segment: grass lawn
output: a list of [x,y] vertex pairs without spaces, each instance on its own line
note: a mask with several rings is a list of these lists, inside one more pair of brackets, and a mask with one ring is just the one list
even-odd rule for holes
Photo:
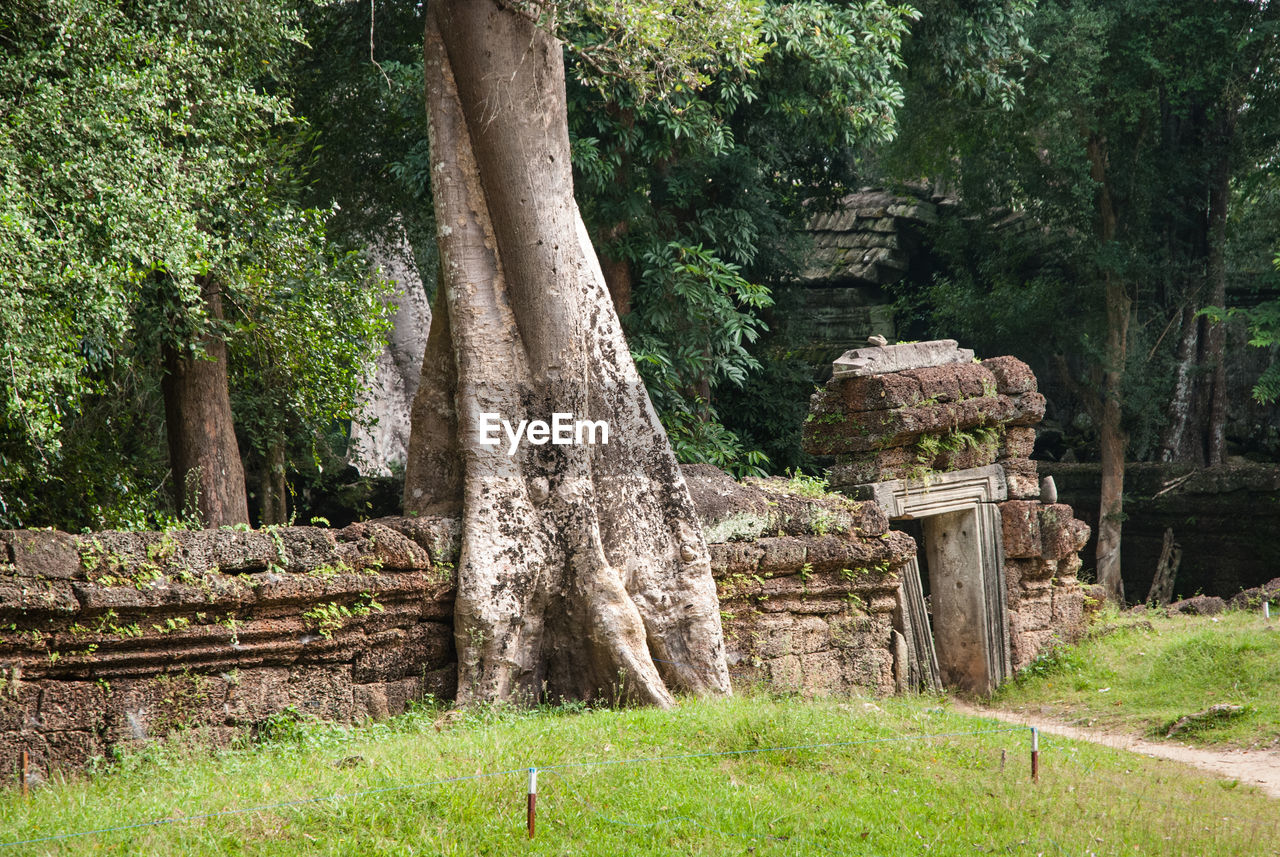
[[998,707],[1054,715],[1077,725],[1089,725],[1163,739],[1171,724],[1183,716],[1203,711],[1218,703],[1243,706],[1239,715],[1198,723],[1175,736],[1174,740],[1195,744],[1264,749],[1280,747],[1280,618],[1263,619],[1260,613],[1228,612],[1216,617],[1165,616],[1149,611],[1141,614],[1110,612],[1094,627],[1091,637],[1077,646],[1065,647],[1039,660],[996,694],[991,702]]
[[[482,710],[454,714],[426,708],[388,722],[351,728],[280,721],[267,742],[217,752],[190,740],[131,754],[109,771],[50,784],[23,798],[13,789],[0,795],[0,857],[8,854],[609,855],[834,855],[1003,854],[1280,855],[1280,813],[1275,802],[1245,787],[1213,780],[1180,766],[1043,735],[1041,781],[1029,780],[1029,731],[960,716],[936,698],[823,700],[752,696],[720,701],[684,701],[678,710]],[[540,766],[537,838],[525,839],[526,767]],[[127,828],[73,838],[17,845],[8,843],[102,828]],[[129,828],[166,817],[175,823]]]

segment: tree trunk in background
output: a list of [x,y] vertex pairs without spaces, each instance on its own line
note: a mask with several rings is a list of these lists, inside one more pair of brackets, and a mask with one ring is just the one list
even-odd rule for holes
[[[1210,305],[1226,310],[1226,225],[1230,194],[1230,167],[1228,142],[1233,134],[1233,122],[1228,121],[1223,143],[1224,149],[1213,169],[1210,189],[1209,208],[1209,241],[1207,271]],[[1211,466],[1224,463],[1226,455],[1225,430],[1227,415],[1225,356],[1226,322],[1205,319],[1208,326],[1205,336],[1204,358],[1207,371],[1205,381],[1209,388],[1206,433],[1206,463]]]
[[[406,513],[422,513],[462,506],[463,536],[455,609],[460,701],[611,697],[668,706],[673,688],[722,694],[729,691],[718,605],[707,549],[679,467],[630,357],[608,290],[572,194],[561,45],[527,20],[489,0],[444,0],[427,8],[425,61],[434,199],[443,279],[415,403],[405,494]],[[523,419],[550,421],[556,412],[609,423],[608,444],[561,445],[520,443],[511,456],[504,431],[496,445],[480,444],[481,415],[492,413],[516,427]]]
[[[165,375],[162,382],[169,453],[179,508],[184,516],[196,515],[205,528],[249,523],[244,471],[235,435],[229,395],[226,345],[220,337],[211,334],[204,337],[201,343],[205,353],[196,357],[166,345],[164,351]],[[211,276],[201,278],[201,291],[209,319],[223,319],[220,287]]]
[[[1123,426],[1123,386],[1127,355],[1127,335],[1131,310],[1131,300],[1123,283],[1113,271],[1104,271],[1107,324],[1107,338],[1104,359],[1100,426],[1101,482],[1099,523],[1096,556],[1097,578],[1108,598],[1118,604],[1124,604],[1124,595],[1121,562],[1121,538],[1123,514],[1125,456],[1128,438]],[[1095,136],[1089,136],[1088,147],[1092,177],[1098,186],[1099,222],[1099,239],[1104,247],[1115,240],[1117,218],[1111,198],[1107,175],[1104,143]]]
[[600,257],[603,275],[617,314],[620,318],[630,313],[631,309],[632,277],[631,266],[627,260],[613,260],[606,255]]
[[1130,317],[1131,301],[1119,279],[1109,274],[1106,281],[1108,329],[1103,386],[1102,420],[1100,425],[1101,487],[1099,526],[1096,561],[1098,582],[1103,586],[1109,599],[1121,605],[1124,601],[1121,559],[1121,536],[1123,517],[1124,483],[1124,469],[1128,438],[1122,423],[1122,387],[1127,347],[1127,331]]
[[1194,305],[1194,296],[1190,296],[1180,315],[1181,328],[1176,355],[1176,372],[1169,410],[1169,423],[1162,438],[1159,459],[1164,462],[1200,460],[1200,454],[1192,452],[1196,433],[1191,431],[1194,413],[1194,373],[1199,349],[1201,320],[1197,315],[1198,307]]
[[282,525],[288,523],[288,486],[286,478],[286,451],[283,443],[278,442],[271,445],[266,454],[259,482],[260,525]]

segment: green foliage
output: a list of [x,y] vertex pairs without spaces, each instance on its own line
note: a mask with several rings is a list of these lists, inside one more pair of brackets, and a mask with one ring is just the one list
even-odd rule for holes
[[554,4],[537,4],[514,0],[509,5],[528,14],[539,14],[544,24],[556,25],[575,61],[574,71],[579,82],[606,95],[623,81],[644,100],[665,98],[709,86],[719,66],[747,68],[757,63],[768,48],[756,38],[762,15],[762,0],[684,0],[675,4],[666,0],[563,0]]
[[[707,39],[715,54],[695,86],[667,87],[657,99],[642,81],[601,77],[574,49],[569,52],[572,74],[593,84],[570,86],[570,126],[577,191],[589,229],[606,263],[625,266],[631,279],[631,313],[624,319],[631,347],[657,407],[684,460],[724,460],[745,446],[739,436],[722,428],[693,431],[693,422],[717,420],[716,403],[727,391],[740,389],[762,366],[750,349],[767,327],[762,314],[773,304],[766,283],[789,275],[799,267],[800,229],[811,205],[832,201],[853,176],[853,149],[892,137],[894,109],[902,97],[894,78],[901,41],[914,14],[908,7],[878,1],[854,6],[810,0],[799,3],[763,3],[757,17],[745,16],[737,23],[757,46],[745,52],[737,39],[723,44]],[[570,28],[571,41],[591,46],[594,36]]]
[[[699,399],[692,404],[700,410],[688,410],[680,400],[674,400],[671,407],[662,411],[664,425],[677,460],[688,463],[708,463],[727,471],[738,477],[766,475],[767,458],[760,451],[745,449],[737,436],[723,427],[717,418],[716,412]],[[655,405],[662,400],[660,393],[655,399]]]
[[788,480],[785,486],[788,492],[799,496],[813,498],[821,498],[829,494],[829,486],[825,478],[810,475],[797,471],[787,471]]
[[372,612],[382,612],[385,608],[371,595],[364,593],[352,604],[348,605],[335,602],[330,602],[318,604],[302,613],[302,617],[307,626],[316,631],[321,637],[329,639],[353,620],[368,616]]
[[[962,199],[967,217],[943,226],[936,245],[944,270],[933,282],[911,291],[904,303],[918,333],[946,333],[988,353],[1026,354],[1042,377],[1050,372],[1072,384],[1084,403],[1098,395],[1105,370],[1123,368],[1123,421],[1133,457],[1156,455],[1170,404],[1182,312],[1206,304],[1211,244],[1209,202],[1217,175],[1234,180],[1233,206],[1264,196],[1256,176],[1274,173],[1280,126],[1276,87],[1280,10],[1269,4],[1211,4],[1146,0],[1045,1],[1038,4],[1004,4],[1027,37],[1004,54],[1028,73],[1001,110],[971,110],[917,84],[949,77],[915,61],[915,47],[908,46],[907,100],[902,113],[905,132],[894,150],[879,160],[886,173],[905,180],[943,176]],[[1103,283],[1120,283],[1133,305],[1125,367],[1104,367],[1106,325]],[[1104,186],[1115,217],[1113,240],[1103,241],[1100,200]],[[1227,242],[1250,240],[1234,213]],[[1090,144],[1104,167],[1099,175],[1091,171]],[[1229,254],[1238,261],[1256,251],[1244,246]]]
[[[204,4],[56,1],[17,3],[0,37],[0,277],[0,366],[0,525],[155,526],[173,522],[163,501],[166,475],[158,402],[159,352],[165,345],[199,358],[201,337],[209,333],[230,339],[241,427],[254,445],[286,424],[294,434],[349,416],[356,387],[384,329],[380,284],[368,277],[358,260],[337,255],[325,235],[326,214],[298,204],[309,147],[305,122],[293,115],[285,73],[289,57],[305,44],[294,4],[283,0]],[[228,313],[225,324],[210,319],[197,287],[200,277],[217,281]]]
[[656,404],[663,413],[678,412],[692,390],[715,388],[725,383],[740,385],[759,364],[745,346],[756,340],[763,325],[749,310],[771,305],[767,290],[743,280],[736,266],[723,263],[699,246],[686,247],[674,242],[644,255],[644,288],[636,290],[629,340],[638,368]]
[[358,249],[373,245],[383,251],[393,251],[401,233],[407,239],[413,262],[428,290],[433,290],[436,251],[430,191],[429,143],[424,119],[422,54],[423,4],[404,0],[380,0],[371,8],[369,4],[321,2],[301,4],[300,14],[311,50],[295,54],[289,73],[296,111],[307,118],[316,140],[312,172],[319,179],[302,191],[307,205],[323,209],[339,208],[331,220],[332,232],[342,243]]
[[[1035,706],[1046,714],[1060,712],[1107,727],[1118,727],[1163,738],[1170,722],[1220,703],[1238,704],[1246,708],[1239,717],[1206,723],[1193,736],[1200,742],[1247,747],[1274,746],[1280,742],[1280,703],[1273,690],[1280,677],[1280,649],[1275,644],[1274,620],[1270,628],[1257,612],[1228,612],[1215,617],[1163,616],[1150,610],[1143,615],[1111,614],[1079,645],[1053,647],[1021,672],[1017,681],[997,691],[994,702],[1003,706]],[[1182,733],[1180,740],[1194,733]]]
[[[1280,300],[1266,302],[1250,308],[1232,308],[1210,307],[1200,312],[1221,323],[1231,317],[1242,318],[1248,325],[1250,347],[1273,348],[1280,346]],[[1252,394],[1257,403],[1268,404],[1280,400],[1280,361],[1272,360],[1253,386]],[[1275,263],[1280,269],[1280,256]]]

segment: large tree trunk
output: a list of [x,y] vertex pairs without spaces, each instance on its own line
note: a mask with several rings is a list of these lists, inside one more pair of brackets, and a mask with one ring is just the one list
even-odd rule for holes
[[[202,525],[211,528],[249,522],[245,477],[236,439],[229,395],[226,344],[218,335],[208,334],[201,340],[204,354],[195,356],[169,346],[164,347],[165,374],[162,383],[168,445],[179,508],[184,515],[197,515]],[[202,295],[209,318],[219,321],[223,318],[220,287],[212,276],[200,279]]]
[[[461,505],[464,527],[454,615],[459,662],[459,701],[612,697],[667,706],[671,689],[726,693],[729,687],[717,601],[707,550],[682,475],[633,365],[610,297],[572,194],[561,47],[553,38],[493,0],[444,0],[428,6],[425,51],[433,188],[443,284],[433,319],[414,415],[405,493],[406,512],[427,513]],[[497,445],[481,444],[482,414],[496,414],[516,427],[522,419],[551,421],[554,413],[608,423],[608,444],[563,445],[519,443],[512,455],[503,432]]]
[[[1107,337],[1104,359],[1100,426],[1101,482],[1099,522],[1096,552],[1097,580],[1110,600],[1123,605],[1124,597],[1121,562],[1121,538],[1123,514],[1125,456],[1128,438],[1123,426],[1123,386],[1127,352],[1127,334],[1130,317],[1131,301],[1124,284],[1113,271],[1105,271],[1104,276],[1107,323]],[[1088,146],[1092,177],[1098,185],[1099,217],[1099,239],[1104,246],[1114,241],[1116,236],[1117,216],[1112,202],[1106,169],[1105,144],[1095,136],[1090,136]]]

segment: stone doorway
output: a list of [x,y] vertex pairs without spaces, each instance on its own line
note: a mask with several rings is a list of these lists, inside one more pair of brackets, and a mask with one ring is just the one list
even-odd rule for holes
[[987,695],[1011,674],[1009,631],[999,510],[995,504],[1008,496],[1003,471],[998,465],[931,475],[930,479],[894,480],[861,486],[861,493],[871,495],[886,511],[894,526],[909,532],[918,539],[918,556],[903,568],[897,629],[902,636],[906,655],[905,685],[930,692],[951,689]]

